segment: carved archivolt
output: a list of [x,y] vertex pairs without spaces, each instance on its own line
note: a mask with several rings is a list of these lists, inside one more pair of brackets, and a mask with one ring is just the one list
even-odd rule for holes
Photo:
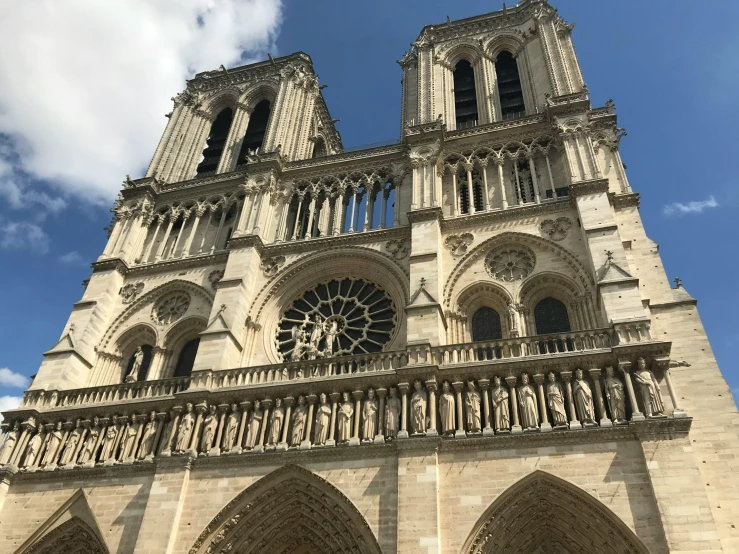
[[188,554],[217,554],[237,552],[241,554],[288,554],[302,552],[380,554],[381,550],[365,519],[348,498],[327,481],[302,468],[295,466],[285,466],[258,481],[240,494],[218,513],[197,539]]
[[543,234],[552,240],[560,241],[567,237],[567,232],[572,225],[572,221],[567,217],[560,217],[555,220],[546,219],[541,222],[539,227]]
[[22,551],[20,554],[109,554],[108,550],[89,525],[78,517],[74,516],[51,531],[41,539]]
[[566,481],[541,471],[536,471],[513,485],[497,498],[477,522],[462,551],[466,554],[490,554],[528,552],[551,552],[554,545],[558,545],[560,549],[553,552],[596,552],[606,554],[648,554],[648,550],[634,533],[609,509],[584,491]]

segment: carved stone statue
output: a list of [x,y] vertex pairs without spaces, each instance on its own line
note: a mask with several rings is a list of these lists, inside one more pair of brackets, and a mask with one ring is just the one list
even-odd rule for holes
[[343,395],[343,400],[338,415],[338,433],[337,435],[339,443],[348,443],[352,436],[352,418],[354,414],[354,407],[350,399],[349,393],[344,392]]
[[377,422],[378,402],[375,396],[375,392],[373,388],[368,389],[368,396],[366,401],[365,399],[362,414],[362,442],[372,442],[377,432]]
[[103,441],[103,444],[100,456],[100,461],[104,462],[114,457],[114,451],[117,434],[119,429],[118,416],[114,415],[112,417],[112,423],[107,427]]
[[661,391],[653,372],[647,369],[645,360],[642,357],[637,359],[638,368],[633,374],[635,380],[640,389],[645,411],[646,417],[659,417],[664,415],[664,405],[661,394]]
[[293,425],[291,441],[291,447],[299,447],[303,439],[304,431],[307,420],[307,413],[306,400],[304,396],[300,395],[298,399],[298,404],[293,415]]
[[30,440],[26,448],[24,464],[27,469],[34,465],[39,454],[43,446],[46,435],[44,427],[42,425],[39,430]]
[[317,347],[323,338],[324,329],[323,328],[323,317],[319,314],[315,314],[314,319],[313,326],[308,343],[308,359],[314,359],[320,355],[321,353]]
[[231,410],[226,421],[222,442],[222,448],[223,452],[230,452],[234,446],[238,429],[240,423],[241,415],[238,404],[235,403],[231,405]]
[[606,367],[605,392],[612,420],[616,424],[626,422],[626,413],[624,389],[623,383],[614,374],[613,366]]
[[294,345],[291,355],[291,361],[297,361],[301,360],[305,351],[307,347],[305,336],[305,331],[301,329],[300,325],[294,325],[291,331],[291,335]]
[[61,443],[63,438],[62,423],[60,420],[56,425],[55,429],[49,435],[46,450],[44,456],[43,463],[45,466],[55,464]]
[[518,326],[518,311],[516,306],[513,302],[508,302],[507,306],[509,317],[509,321],[510,331],[516,331]]
[[133,363],[131,369],[125,378],[125,382],[128,383],[136,382],[138,377],[138,373],[140,369],[143,362],[144,353],[140,345],[136,350],[133,356]]
[[145,425],[142,437],[137,454],[137,459],[142,460],[154,455],[154,449],[155,445],[154,443],[159,425],[156,412],[152,411],[149,416],[149,420]]
[[495,431],[505,431],[510,430],[509,394],[507,389],[501,385],[501,378],[495,375],[494,380],[495,387],[491,391],[492,402],[494,410],[494,427]]
[[439,403],[441,419],[442,433],[445,435],[453,435],[456,429],[455,416],[455,399],[448,381],[444,381],[442,385],[442,393],[440,396]]
[[123,432],[123,436],[121,443],[120,461],[132,460],[136,451],[136,447],[137,437],[141,426],[140,419],[136,414],[131,414],[131,421]]
[[189,448],[189,444],[195,421],[195,417],[193,413],[193,407],[192,403],[187,403],[185,412],[181,419],[176,439],[175,449],[174,451],[178,453],[183,453]]
[[391,440],[396,438],[399,430],[399,426],[401,407],[401,402],[397,395],[397,390],[394,386],[389,389],[389,397],[386,404],[385,413],[385,433],[386,439]]
[[208,414],[206,416],[203,422],[203,428],[200,449],[201,452],[207,454],[213,446],[218,426],[218,416],[216,412],[217,409],[215,405],[210,405]]
[[324,356],[328,357],[332,355],[334,350],[334,346],[336,342],[338,334],[338,320],[334,319],[330,321],[326,321],[324,325],[326,334],[325,337]]
[[320,396],[315,421],[315,435],[314,444],[317,445],[323,446],[328,438],[332,411],[331,407],[328,403],[326,394],[322,393]]
[[420,380],[416,380],[414,383],[414,391],[411,397],[411,426],[412,434],[417,435],[421,435],[426,433],[427,401],[427,395]]
[[264,414],[259,402],[258,400],[254,402],[254,408],[249,422],[245,445],[245,449],[253,449],[256,445],[260,437],[260,429]]
[[83,430],[81,426],[81,420],[77,418],[75,427],[68,436],[66,443],[62,451],[61,458],[59,464],[61,465],[74,464],[74,458]]
[[521,378],[523,384],[518,388],[520,411],[521,409],[521,422],[524,430],[530,430],[537,429],[539,424],[538,403],[535,389],[529,382],[529,376],[524,373]]
[[480,394],[476,389],[475,384],[473,380],[469,380],[465,399],[466,409],[467,428],[468,432],[477,433],[481,431],[481,398]]
[[95,452],[94,452],[100,433],[99,419],[96,415],[93,420],[93,424],[86,437],[78,458],[78,463],[83,464],[92,460],[94,461]]
[[285,410],[282,404],[282,399],[278,397],[275,401],[275,405],[271,415],[270,422],[271,420],[268,442],[268,446],[271,448],[276,447],[276,445],[280,443],[280,438],[283,424],[285,417]]
[[15,422],[14,426],[7,432],[2,447],[0,447],[0,465],[7,464],[10,460],[14,448],[18,440],[19,428],[19,423]]
[[575,371],[575,379],[573,385],[573,392],[575,405],[579,420],[584,424],[596,425],[593,400],[593,395],[590,387],[583,377],[583,372],[580,368]]
[[556,428],[567,427],[567,417],[563,392],[561,384],[556,381],[556,377],[554,373],[550,372],[548,377],[549,381],[547,388],[547,402],[553,417],[553,426]]

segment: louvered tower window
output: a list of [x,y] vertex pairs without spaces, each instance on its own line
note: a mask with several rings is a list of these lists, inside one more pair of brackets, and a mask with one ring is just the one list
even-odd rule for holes
[[502,339],[501,321],[498,313],[493,309],[489,307],[483,307],[476,311],[472,318],[472,340],[476,342],[479,341],[488,341]]
[[507,51],[502,51],[497,57],[495,65],[498,84],[499,96],[502,114],[502,119],[511,119],[525,115],[525,107],[521,83],[519,75],[517,63],[512,54]]
[[259,102],[252,111],[239,155],[238,164],[245,163],[247,155],[260,152],[263,148],[263,143],[270,115],[271,105],[269,101],[265,99]]
[[474,126],[478,119],[477,103],[474,71],[469,61],[465,60],[460,60],[456,65],[453,73],[456,122],[456,128],[459,129]]
[[233,117],[233,112],[231,108],[224,108],[218,115],[212,125],[203,154],[203,158],[197,168],[197,178],[215,172],[221,158],[230,129]]
[[537,304],[534,310],[534,314],[537,334],[541,335],[568,332],[571,330],[569,319],[566,307],[562,302],[550,297],[542,300]]

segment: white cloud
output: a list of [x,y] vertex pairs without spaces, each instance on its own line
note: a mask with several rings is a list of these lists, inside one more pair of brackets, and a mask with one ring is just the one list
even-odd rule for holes
[[680,215],[690,213],[700,213],[707,209],[719,207],[719,204],[711,194],[708,199],[701,201],[694,201],[686,203],[679,203],[679,202],[668,204],[663,207],[663,213],[668,216],[676,214]]
[[140,0],[66,0],[62,3],[40,0],[0,3],[3,31],[0,35],[0,51],[6,52],[0,70],[0,194],[13,208],[40,205],[49,212],[63,208],[66,195],[73,194],[92,202],[110,202],[126,174],[140,175],[150,160],[166,121],[164,114],[171,110],[171,97],[184,88],[185,80],[196,72],[241,64],[266,57],[267,50],[275,54],[274,43],[281,22],[282,0]]
[[86,265],[85,259],[76,251],[72,251],[60,256],[58,258],[61,263],[69,265]]
[[[0,396],[0,412],[16,408],[19,406],[22,399],[21,397],[9,396]],[[0,415],[0,421],[4,420],[3,419],[1,413]]]
[[48,252],[49,248],[49,237],[41,227],[35,223],[23,221],[10,221],[0,217],[0,249],[12,250],[27,249],[35,253],[44,254]]
[[0,386],[23,388],[25,388],[29,385],[30,381],[26,376],[15,372],[7,368],[0,368]]

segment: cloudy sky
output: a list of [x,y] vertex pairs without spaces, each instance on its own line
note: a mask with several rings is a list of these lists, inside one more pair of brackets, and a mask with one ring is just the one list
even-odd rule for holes
[[[424,25],[478,14],[501,7],[486,0],[430,0],[355,2],[280,0],[64,0],[10,0],[0,3],[0,288],[0,411],[13,405],[40,363],[42,353],[56,342],[93,261],[103,248],[110,207],[125,175],[142,176],[172,108],[170,98],[184,87],[185,79],[200,71],[237,65],[302,50],[312,55],[330,109],[347,146],[394,139],[399,133],[400,68],[395,64]],[[687,290],[699,300],[700,312],[723,371],[735,391],[739,392],[739,372],[735,354],[739,333],[731,315],[739,311],[739,299],[729,281],[739,268],[735,236],[739,202],[734,169],[736,108],[739,3],[715,2],[710,10],[697,10],[693,1],[553,0],[563,18],[577,23],[573,36],[594,104],[613,98],[628,136],[620,143],[631,185],[642,194],[641,209],[650,237],[658,243],[670,277],[681,277]]]

